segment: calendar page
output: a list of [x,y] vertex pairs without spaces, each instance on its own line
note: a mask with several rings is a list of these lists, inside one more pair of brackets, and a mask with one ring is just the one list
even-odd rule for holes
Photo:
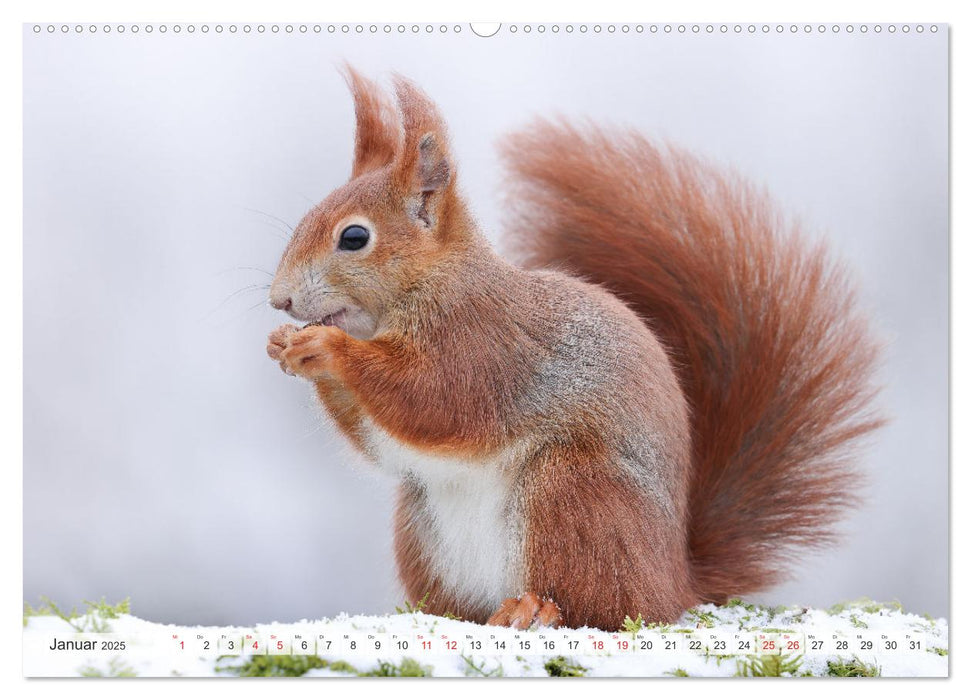
[[26,677],[805,677],[946,677],[949,673],[948,503],[949,225],[949,26],[941,22],[785,23],[768,20],[737,22],[162,22],[46,21],[23,25],[24,559],[23,672]]

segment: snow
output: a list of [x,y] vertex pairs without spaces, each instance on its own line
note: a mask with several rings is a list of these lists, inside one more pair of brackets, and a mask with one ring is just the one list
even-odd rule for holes
[[[945,619],[931,619],[864,601],[826,610],[799,608],[771,609],[745,604],[695,607],[673,625],[642,629],[638,632],[607,632],[586,628],[576,630],[543,628],[522,632],[414,612],[382,616],[341,616],[331,619],[266,624],[249,627],[189,627],[159,624],[123,614],[109,619],[90,613],[69,622],[54,615],[30,615],[24,627],[24,675],[56,677],[87,675],[190,676],[199,677],[236,675],[229,667],[238,667],[254,659],[253,642],[261,655],[269,649],[283,657],[307,642],[309,651],[330,662],[342,661],[361,672],[373,671],[381,661],[400,665],[403,659],[414,659],[433,676],[548,676],[547,661],[581,668],[585,676],[733,676],[746,669],[743,663],[767,657],[751,655],[733,656],[724,651],[741,639],[783,650],[783,661],[796,661],[795,672],[782,675],[828,675],[830,661],[853,659],[878,668],[881,676],[940,677],[948,676],[948,625]],[[95,650],[50,650],[54,641],[95,640]],[[347,676],[349,672],[315,667],[306,676]],[[811,650],[813,642],[822,643],[823,652]],[[836,642],[847,644],[843,651],[835,650]],[[237,640],[231,652],[227,647],[230,640]],[[493,648],[505,641],[505,651]]]

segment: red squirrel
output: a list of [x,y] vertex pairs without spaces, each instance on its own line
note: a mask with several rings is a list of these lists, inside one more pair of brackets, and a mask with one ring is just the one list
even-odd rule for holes
[[835,519],[853,503],[860,483],[852,448],[882,421],[871,409],[876,348],[845,274],[820,245],[805,242],[760,190],[676,148],[656,146],[638,133],[541,120],[501,145],[509,176],[507,235],[520,265],[495,254],[458,189],[457,165],[440,111],[415,84],[396,76],[393,101],[376,83],[347,68],[345,73],[355,104],[356,132],[352,176],[303,217],[285,251],[271,288],[270,303],[308,326],[284,325],[270,334],[267,352],[286,372],[309,380],[336,426],[364,456],[400,480],[394,523],[394,548],[398,573],[410,601],[425,600],[425,612],[524,629],[536,624],[617,629],[627,616],[671,623],[693,605],[757,591],[777,582],[800,548],[830,542]]

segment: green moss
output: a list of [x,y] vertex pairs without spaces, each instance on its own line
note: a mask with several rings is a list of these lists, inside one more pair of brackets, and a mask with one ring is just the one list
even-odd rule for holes
[[[227,672],[242,677],[297,677],[302,676],[312,669],[327,668],[331,666],[329,662],[317,656],[305,655],[268,655],[264,656],[255,656],[238,665],[232,665],[220,666],[217,659],[216,672]],[[219,659],[228,658],[239,658],[237,657],[219,657]]]
[[23,626],[26,627],[30,617],[48,615],[56,614],[46,606],[42,604],[39,608],[35,608],[25,601],[23,605]]
[[403,658],[398,668],[398,672],[393,675],[404,677],[422,677],[431,676],[433,668],[430,666],[422,666],[417,660],[409,658]]
[[28,618],[34,616],[54,616],[58,617],[66,622],[77,631],[81,632],[84,631],[82,627],[73,621],[79,617],[76,607],[72,608],[70,612],[65,612],[53,601],[45,596],[40,596],[41,606],[35,609],[27,602],[24,603],[24,625],[26,626]]
[[791,609],[787,605],[768,606],[752,603],[745,602],[738,598],[735,598],[728,601],[724,607],[730,608],[735,607],[740,607],[754,615],[764,615],[771,618],[787,612]]
[[481,663],[476,664],[473,658],[469,656],[462,655],[461,657],[465,664],[463,672],[466,677],[502,677],[504,673],[502,665],[498,664],[494,669],[486,670],[484,659]]
[[731,660],[737,657],[733,654],[712,654],[707,651],[706,650],[705,655],[705,659],[715,658],[716,666],[720,666],[722,661]]
[[416,660],[404,657],[398,665],[387,661],[379,661],[376,667],[362,671],[343,660],[330,661],[321,657],[309,655],[280,656],[274,655],[265,656],[254,656],[239,664],[222,666],[217,663],[227,658],[238,659],[239,657],[220,656],[217,660],[216,671],[227,673],[242,677],[297,677],[302,676],[312,669],[327,669],[334,672],[363,677],[411,677],[431,675],[432,667],[419,664]]
[[359,673],[356,668],[347,662],[342,660],[337,660],[328,663],[330,664],[326,667],[331,671],[356,675]]
[[795,633],[794,629],[781,628],[769,627],[763,628],[754,628],[760,631],[768,633]]
[[387,661],[379,661],[378,666],[368,671],[359,672],[357,676],[366,677],[424,677],[432,675],[432,666],[423,666],[416,660],[405,656],[398,665]]
[[125,599],[113,605],[106,602],[104,596],[98,602],[83,601],[87,606],[84,614],[79,614],[75,606],[68,613],[46,596],[40,596],[41,605],[36,609],[25,601],[23,611],[23,623],[26,627],[29,618],[35,616],[56,616],[63,620],[78,632],[95,632],[102,633],[110,631],[110,626],[105,620],[116,619],[123,614],[131,614],[130,597]]
[[827,609],[827,611],[830,615],[837,615],[849,610],[854,610],[867,613],[902,612],[903,610],[902,604],[897,601],[885,602],[878,602],[868,598],[862,598],[838,603]]
[[421,612],[425,607],[431,592],[427,592],[420,600],[415,603],[405,600],[402,608],[396,605],[395,610],[397,614],[404,614]]
[[682,668],[679,667],[669,671],[664,672],[664,675],[675,677],[690,677],[688,673]]
[[86,614],[96,614],[105,619],[117,619],[121,614],[131,614],[130,596],[113,605],[107,603],[103,596],[100,601],[94,602],[84,600],[83,602],[88,606]]
[[736,676],[743,677],[770,677],[806,675],[810,673],[800,673],[801,668],[802,656],[776,655],[749,655],[744,658],[738,659],[737,664]]
[[948,650],[940,647],[930,647],[927,652],[933,653],[939,656],[948,656],[949,653]]
[[551,658],[545,662],[544,667],[549,677],[583,677],[589,669],[581,666],[574,661],[563,656],[557,656]]
[[695,622],[696,627],[713,628],[718,621],[712,612],[702,612],[692,608],[686,611],[686,614],[691,621]]
[[837,677],[878,677],[881,675],[880,668],[874,664],[867,664],[855,656],[852,660],[849,660],[840,658],[834,661],[827,661],[827,675]]
[[107,669],[103,671],[93,666],[85,666],[78,670],[81,677],[136,677],[137,675],[133,668],[124,664],[120,658],[115,657],[110,660]]
[[625,616],[623,625],[620,631],[635,634],[641,630],[645,625],[642,615],[639,613],[636,619],[631,620],[630,616]]
[[868,625],[864,622],[855,614],[851,614],[849,619],[853,627],[858,628],[867,629]]

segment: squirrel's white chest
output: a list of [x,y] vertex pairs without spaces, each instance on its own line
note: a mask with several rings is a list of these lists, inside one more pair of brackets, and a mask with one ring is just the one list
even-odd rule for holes
[[514,475],[515,453],[502,453],[493,460],[470,462],[421,452],[401,443],[372,423],[367,426],[367,443],[372,456],[383,470],[414,481],[422,487],[425,497],[414,524],[433,571],[456,597],[473,605],[494,610],[504,598],[521,595],[522,589],[523,516]]

